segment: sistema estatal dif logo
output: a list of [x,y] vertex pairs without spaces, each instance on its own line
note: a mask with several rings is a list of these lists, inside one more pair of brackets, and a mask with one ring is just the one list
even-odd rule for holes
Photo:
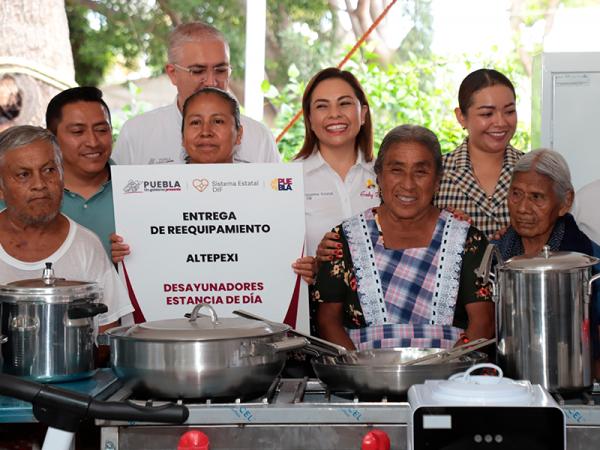
[[293,179],[291,178],[274,178],[271,182],[271,186],[273,190],[282,191],[289,191],[293,190]]

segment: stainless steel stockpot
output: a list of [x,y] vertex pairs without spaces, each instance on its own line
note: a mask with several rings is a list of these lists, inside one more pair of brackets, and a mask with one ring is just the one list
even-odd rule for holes
[[592,276],[591,267],[598,262],[597,258],[574,252],[553,252],[546,246],[540,254],[533,257],[518,256],[496,266],[496,279],[494,288],[496,301],[497,353],[498,363],[511,378],[528,380],[532,383],[541,385],[552,392],[566,392],[589,389],[592,385],[590,327],[590,301],[592,284],[600,275]]
[[[286,325],[241,318],[219,318],[213,308],[208,305],[197,305],[188,319],[176,319],[148,322],[129,327],[121,327],[109,330],[102,338],[107,340],[111,348],[111,365],[116,375],[129,382],[134,392],[159,398],[247,397],[265,392],[284,366],[287,351],[303,347],[308,343],[305,338],[291,338],[286,335],[290,328]],[[207,308],[210,315],[198,314],[201,308]]]
[[2,371],[9,374],[28,377],[34,380],[44,382],[56,382],[69,381],[88,377],[94,374],[94,365],[93,348],[95,327],[93,317],[108,310],[106,305],[97,302],[101,299],[101,290],[95,282],[72,281],[55,278],[49,262],[42,278],[17,281],[0,287],[0,308],[1,332],[7,337],[7,341],[2,347],[3,362]]

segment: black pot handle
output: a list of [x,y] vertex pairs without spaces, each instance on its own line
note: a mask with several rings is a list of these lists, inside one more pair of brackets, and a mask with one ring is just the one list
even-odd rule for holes
[[90,302],[80,303],[75,303],[69,305],[67,314],[69,319],[71,320],[83,318],[90,318],[108,311],[108,307],[102,303],[94,303]]

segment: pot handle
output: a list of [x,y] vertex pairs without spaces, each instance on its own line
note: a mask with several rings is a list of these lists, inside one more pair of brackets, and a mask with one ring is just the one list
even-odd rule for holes
[[75,302],[68,306],[67,315],[70,320],[85,318],[91,318],[108,311],[108,306],[102,303],[84,302],[79,303]]
[[[216,311],[208,304],[205,303],[203,304],[196,305],[189,316],[189,321],[194,323],[197,319],[199,314],[200,309],[205,308],[209,310],[211,321],[213,325],[218,325],[219,323],[218,317]],[[186,316],[187,318],[187,313]]]
[[491,363],[480,363],[472,366],[464,372],[461,372],[454,374],[447,379],[450,380],[456,380],[460,378],[466,383],[470,383],[470,377],[473,372],[480,369],[492,369],[496,371],[498,375],[491,377],[498,380],[495,384],[499,384],[504,376],[502,369],[498,365]]
[[590,301],[593,286],[592,285],[596,280],[600,279],[600,273],[597,274],[592,276],[588,282],[588,286],[587,290],[588,294],[586,298],[587,298],[587,302],[591,302]]
[[475,274],[483,280],[483,284],[487,284],[490,280],[490,276],[492,273],[492,264],[495,255],[499,265],[504,262],[500,252],[495,245],[490,243],[486,248],[479,267],[475,270]]
[[[306,351],[311,354],[322,355],[322,354],[336,356],[344,355],[348,352],[346,348],[342,346],[314,336],[301,332],[290,327],[289,332],[295,336],[304,338],[310,342],[305,348]],[[264,323],[274,323],[280,326],[281,324],[271,321],[263,317],[261,317],[243,310],[236,310],[232,313],[245,318],[266,322]]]
[[304,338],[300,337],[296,337],[292,338],[288,338],[277,342],[272,342],[263,344],[270,349],[275,353],[286,352],[303,348],[308,344],[308,340]]
[[102,333],[104,334],[99,334],[96,338],[96,342],[98,346],[109,346],[110,344],[110,338],[108,334],[106,334]]

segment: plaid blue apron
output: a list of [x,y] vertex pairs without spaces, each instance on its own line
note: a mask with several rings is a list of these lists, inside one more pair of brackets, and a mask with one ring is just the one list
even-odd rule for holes
[[371,210],[343,222],[342,226],[348,241],[357,281],[357,292],[367,327],[359,329],[347,329],[348,334],[358,349],[394,347],[428,347],[447,348],[452,347],[463,330],[452,326],[459,285],[463,251],[469,224],[456,219],[449,212],[441,211],[429,247],[396,250],[385,248]]

